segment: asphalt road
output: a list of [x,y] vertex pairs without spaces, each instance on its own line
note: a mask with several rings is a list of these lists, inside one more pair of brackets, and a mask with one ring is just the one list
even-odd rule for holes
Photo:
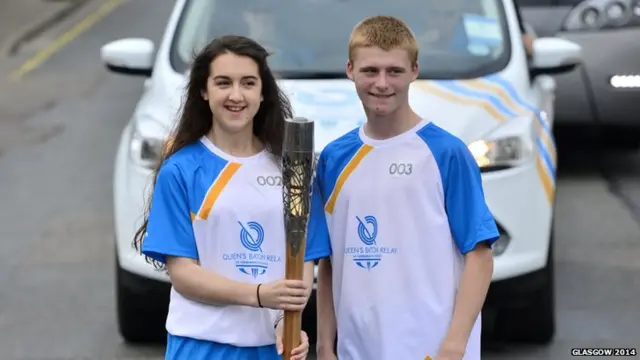
[[[161,359],[163,346],[133,347],[122,343],[115,324],[112,211],[112,164],[120,133],[130,115],[141,92],[143,79],[109,75],[100,64],[97,52],[103,43],[122,37],[139,36],[159,40],[173,0],[136,0],[122,5],[56,53],[40,67],[25,75],[20,83],[0,82],[3,101],[0,115],[0,240],[3,250],[0,255],[0,358],[8,360],[27,359]],[[559,322],[556,342],[545,348],[510,347],[487,351],[484,358],[488,360],[507,359],[570,359],[569,349],[575,347],[638,347],[640,343],[640,216],[640,156],[632,154],[603,154],[592,141],[576,141],[578,135],[572,132],[559,138],[561,167],[556,222],[558,309]],[[18,58],[5,61],[0,69],[9,70],[51,40],[44,37]]]

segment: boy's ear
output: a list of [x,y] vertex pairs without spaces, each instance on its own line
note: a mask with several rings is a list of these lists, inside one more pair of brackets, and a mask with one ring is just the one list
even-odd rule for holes
[[419,75],[419,66],[417,60],[412,66],[412,79],[413,81],[417,80],[417,79]]
[[349,79],[353,81],[353,64],[351,60],[348,60],[346,64],[346,74]]

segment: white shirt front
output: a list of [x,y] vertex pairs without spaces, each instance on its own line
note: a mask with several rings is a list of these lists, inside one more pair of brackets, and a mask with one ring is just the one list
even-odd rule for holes
[[[160,171],[155,188],[149,219],[148,234],[143,243],[143,253],[163,263],[168,255],[196,259],[203,268],[232,280],[257,284],[266,283],[283,278],[285,273],[285,236],[282,193],[282,179],[278,164],[265,152],[246,158],[233,158],[219,150],[208,139],[204,138],[199,142],[185,147],[166,161]],[[172,288],[166,328],[173,335],[239,346],[259,346],[275,344],[274,323],[277,316],[276,310],[224,304],[216,305],[199,303],[185,297]]]

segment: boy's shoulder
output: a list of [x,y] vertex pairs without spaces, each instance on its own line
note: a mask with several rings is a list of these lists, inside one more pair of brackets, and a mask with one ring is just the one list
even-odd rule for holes
[[466,150],[467,146],[460,138],[437,125],[431,122],[430,122],[417,131],[417,135],[425,142],[432,151],[444,152],[447,153],[452,150]]
[[348,154],[355,151],[359,148],[364,144],[359,136],[359,127],[352,130],[332,141],[327,144],[320,153],[320,160],[327,160],[334,157],[340,157]]
[[360,128],[356,128],[328,143],[320,152],[319,161],[325,164],[329,163],[341,162],[340,159],[349,159],[352,157],[365,145],[359,134]]

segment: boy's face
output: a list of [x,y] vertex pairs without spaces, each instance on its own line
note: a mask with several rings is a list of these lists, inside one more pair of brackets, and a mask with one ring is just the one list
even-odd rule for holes
[[355,84],[356,90],[367,112],[380,116],[387,115],[396,111],[400,106],[408,104],[408,93],[410,85],[418,77],[418,66],[410,61],[408,53],[405,49],[394,49],[387,51],[377,47],[357,48],[353,55],[353,59],[347,63],[347,75]]

